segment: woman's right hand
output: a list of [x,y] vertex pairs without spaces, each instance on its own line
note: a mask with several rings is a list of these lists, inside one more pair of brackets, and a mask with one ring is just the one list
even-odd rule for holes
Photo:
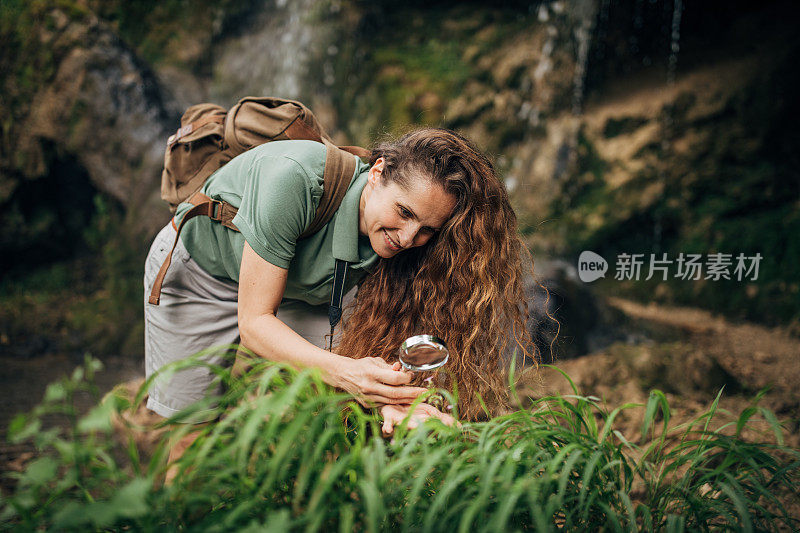
[[370,407],[376,404],[409,404],[418,396],[428,389],[407,385],[413,377],[410,373],[402,372],[400,363],[395,363],[391,365],[381,358],[377,357],[369,357],[356,359],[340,356],[333,368],[329,370],[330,379],[329,383],[334,386],[343,389],[354,396],[360,404],[366,407]]

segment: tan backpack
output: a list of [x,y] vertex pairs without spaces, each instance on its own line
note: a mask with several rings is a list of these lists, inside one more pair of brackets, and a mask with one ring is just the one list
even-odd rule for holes
[[216,104],[204,103],[189,107],[181,118],[181,128],[168,139],[161,188],[161,198],[168,202],[173,213],[181,202],[185,201],[201,188],[208,177],[234,157],[256,146],[276,140],[298,139],[318,141],[327,145],[335,158],[343,160],[341,165],[353,163],[352,157],[342,151],[368,158],[370,152],[363,148],[346,146],[331,151],[332,141],[309,109],[300,102],[272,97],[245,97],[228,111]]
[[[311,236],[329,222],[341,203],[355,171],[356,162],[352,155],[365,158],[371,154],[364,148],[352,146],[336,147],[307,106],[295,101],[271,97],[245,97],[227,112],[222,106],[208,103],[200,104],[188,108],[182,117],[180,129],[168,139],[161,185],[161,198],[168,202],[173,213],[181,202],[191,202],[194,206],[183,217],[177,231],[173,251],[185,222],[196,216],[207,216],[233,230],[238,231],[232,221],[238,209],[226,202],[215,200],[199,192],[208,177],[234,157],[261,144],[277,140],[311,140],[323,143],[327,146],[323,180],[323,193],[314,218],[300,238]],[[149,299],[150,304],[158,305],[163,281],[171,262],[171,251],[160,270],[153,285]]]

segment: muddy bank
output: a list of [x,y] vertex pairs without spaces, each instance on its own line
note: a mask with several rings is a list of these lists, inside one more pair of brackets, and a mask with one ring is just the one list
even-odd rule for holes
[[[672,426],[688,422],[705,412],[721,389],[720,411],[715,420],[715,428],[735,420],[741,411],[751,405],[758,392],[767,389],[759,405],[772,410],[782,423],[787,445],[800,448],[800,364],[800,339],[784,328],[770,328],[745,322],[735,323],[700,309],[642,304],[619,298],[609,298],[603,302],[618,313],[618,324],[625,329],[640,333],[635,343],[618,342],[579,358],[557,361],[556,365],[573,379],[581,394],[599,397],[611,410],[627,402],[645,404],[651,389],[663,390],[670,402]],[[573,394],[569,383],[555,370],[543,368],[537,377],[530,376],[526,381],[527,392],[534,396],[552,393]],[[624,434],[637,434],[643,411],[639,409],[622,414],[621,419]],[[774,440],[768,425],[765,421],[760,427],[764,433],[752,432],[744,437],[756,440]]]

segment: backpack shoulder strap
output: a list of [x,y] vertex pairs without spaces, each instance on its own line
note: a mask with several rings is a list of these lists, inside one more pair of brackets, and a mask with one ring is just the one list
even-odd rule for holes
[[[340,206],[355,172],[356,164],[353,154],[347,152],[328,142],[324,142],[326,149],[326,159],[323,177],[323,193],[314,218],[309,226],[298,238],[304,238],[314,234],[330,221]],[[196,216],[206,216],[237,232],[238,230],[232,221],[237,212],[236,208],[226,202],[213,199],[198,191],[187,200],[194,205],[184,216],[177,228],[175,239],[171,250],[161,267],[152,287],[148,300],[150,304],[159,305],[162,285],[171,261],[171,257],[185,223]],[[339,298],[337,307],[341,308],[341,298]],[[333,327],[333,319],[330,314]]]
[[197,216],[205,216],[235,231],[239,231],[232,221],[238,210],[226,202],[213,199],[198,191],[188,201],[194,205],[183,217],[176,229],[176,235],[172,246],[154,281],[148,300],[150,304],[159,305],[162,285],[170,265],[173,253],[177,245],[180,234],[187,221]]
[[328,142],[324,142],[326,149],[326,158],[323,177],[323,193],[314,218],[309,226],[298,238],[304,238],[314,234],[330,221],[334,214],[338,209],[347,191],[356,169],[356,162],[352,154],[347,152]]

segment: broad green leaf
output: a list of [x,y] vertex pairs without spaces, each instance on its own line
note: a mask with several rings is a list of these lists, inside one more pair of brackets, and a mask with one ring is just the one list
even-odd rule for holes
[[48,403],[52,403],[64,400],[67,394],[66,390],[63,384],[59,382],[51,384],[47,386],[43,400],[44,402]]
[[87,414],[80,419],[77,426],[77,430],[82,433],[87,433],[93,431],[111,432],[112,428],[112,423],[111,418],[113,410],[113,403],[109,402],[105,402],[92,408]]
[[9,427],[9,440],[15,444],[25,441],[35,435],[41,429],[41,421],[37,418],[30,419],[28,415],[22,414],[18,414],[12,421]]
[[51,481],[55,478],[58,467],[57,461],[53,457],[45,456],[34,460],[28,465],[20,480],[21,484],[38,486]]

